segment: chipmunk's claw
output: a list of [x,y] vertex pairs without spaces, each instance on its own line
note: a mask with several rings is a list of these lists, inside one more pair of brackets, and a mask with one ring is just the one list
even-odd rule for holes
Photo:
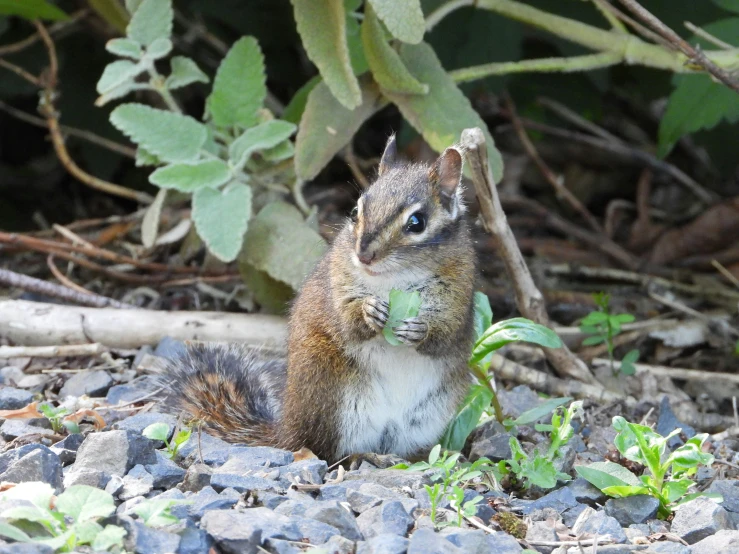
[[363,316],[366,323],[377,332],[381,332],[387,322],[389,313],[389,306],[387,302],[383,301],[378,298],[373,296],[369,296],[364,299],[362,304]]
[[393,328],[393,333],[399,341],[408,346],[416,347],[425,339],[428,333],[428,324],[418,318],[408,318],[403,321],[402,324]]

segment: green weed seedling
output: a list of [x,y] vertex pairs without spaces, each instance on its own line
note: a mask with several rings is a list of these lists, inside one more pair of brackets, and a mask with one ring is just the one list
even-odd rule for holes
[[176,456],[180,447],[187,443],[191,436],[192,431],[189,427],[181,430],[174,435],[171,441],[168,440],[169,434],[169,427],[166,423],[158,422],[150,425],[145,428],[142,434],[149,439],[161,441],[165,444],[165,449],[164,453],[172,460]]
[[633,375],[636,371],[634,365],[639,359],[639,351],[635,349],[631,350],[622,358],[619,371],[614,369],[614,337],[622,332],[622,325],[634,321],[635,317],[629,313],[615,314],[610,313],[610,295],[603,293],[597,293],[593,296],[600,310],[591,312],[581,320],[580,329],[583,334],[590,335],[581,343],[586,346],[592,346],[606,343],[611,369],[614,376],[619,372],[625,376]]
[[70,433],[75,434],[80,432],[79,426],[76,422],[70,421],[64,421],[64,418],[71,413],[67,408],[61,407],[54,407],[50,404],[44,403],[38,406],[39,411],[48,419],[54,432],[58,434],[62,432],[65,428]]
[[627,459],[645,466],[647,472],[639,478],[619,464],[611,462],[601,462],[575,468],[578,474],[608,495],[614,497],[624,497],[647,494],[657,498],[661,504],[657,515],[663,519],[670,515],[675,507],[699,496],[706,496],[720,501],[720,495],[696,492],[687,493],[694,483],[690,477],[694,475],[700,465],[710,466],[714,460],[713,455],[703,452],[702,447],[707,437],[706,433],[697,435],[670,454],[667,450],[667,443],[670,438],[680,433],[682,429],[677,429],[664,438],[649,427],[628,422],[622,416],[614,416],[612,425],[618,432],[614,442],[621,455]]

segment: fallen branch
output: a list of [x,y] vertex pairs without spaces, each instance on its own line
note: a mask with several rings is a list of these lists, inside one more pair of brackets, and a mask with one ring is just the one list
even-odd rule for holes
[[47,346],[0,346],[0,359],[4,358],[25,357],[65,357],[88,356],[95,356],[107,350],[101,343],[92,343],[90,344],[82,344]]
[[[543,296],[535,284],[506,219],[489,167],[484,134],[479,128],[471,128],[463,131],[461,141],[472,174],[472,178],[480,205],[484,226],[493,237],[514,288],[517,306],[522,315],[542,325],[550,326]],[[560,375],[570,377],[586,383],[596,384],[596,382],[588,367],[564,345],[558,349],[544,349],[545,354]]]
[[286,339],[286,322],[282,317],[256,314],[237,314],[213,312],[170,312],[147,310],[130,310],[110,308],[90,308],[49,304],[17,300],[2,300],[0,304],[0,337],[20,345],[46,345],[81,344],[97,342],[111,348],[138,348],[143,345],[155,345],[166,336],[181,340],[193,340],[239,342],[257,346],[282,346]]
[[[720,380],[729,382],[739,384],[739,374],[735,373],[717,372],[694,369],[672,367],[638,363],[634,363],[637,373],[650,373],[656,375],[669,377],[674,379],[687,380],[693,380],[706,382],[714,380]],[[595,365],[610,365],[610,360],[603,358],[595,358],[591,361]],[[614,359],[614,369],[620,368],[621,362]]]

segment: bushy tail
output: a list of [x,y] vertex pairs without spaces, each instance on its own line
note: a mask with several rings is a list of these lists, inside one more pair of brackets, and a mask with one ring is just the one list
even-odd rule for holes
[[284,389],[286,381],[286,363],[284,359],[269,359],[257,351],[238,345],[226,345],[214,343],[195,343],[187,345],[183,354],[168,361],[159,378],[167,396],[163,400],[166,409],[175,413],[184,412],[193,419],[202,421],[213,434],[229,442],[256,445],[274,446],[277,438],[277,425],[281,415]]

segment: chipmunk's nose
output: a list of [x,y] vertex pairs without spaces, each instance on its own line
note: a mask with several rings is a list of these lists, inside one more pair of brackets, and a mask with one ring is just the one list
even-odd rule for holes
[[370,252],[366,250],[360,250],[357,255],[358,259],[362,264],[367,265],[371,264],[376,257],[376,252]]

